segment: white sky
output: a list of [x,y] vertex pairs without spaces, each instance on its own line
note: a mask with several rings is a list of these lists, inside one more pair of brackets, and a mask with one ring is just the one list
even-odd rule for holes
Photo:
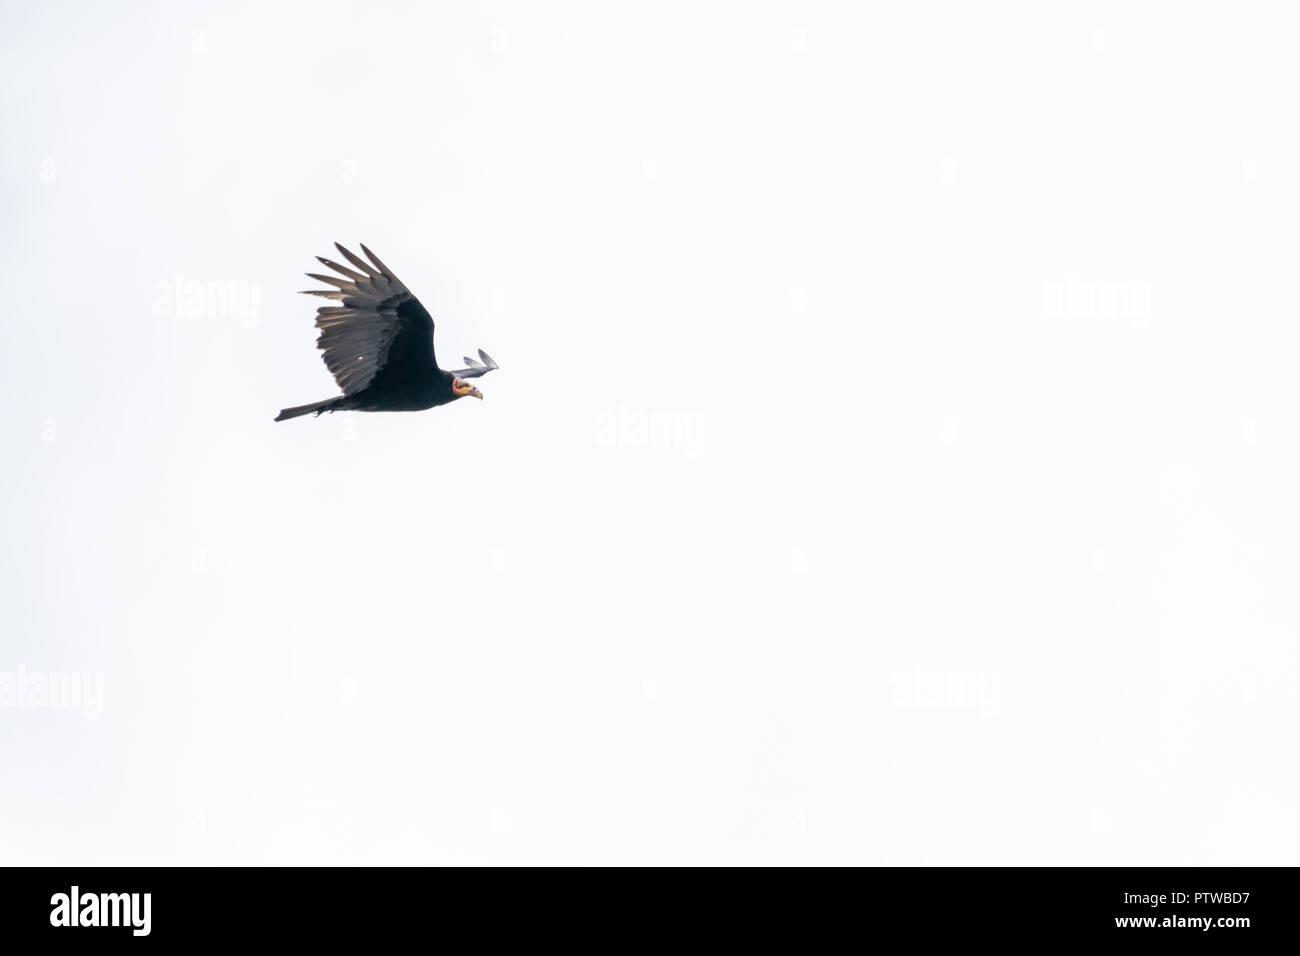
[[[0,861],[16,863],[1295,863],[1300,612],[1300,301],[1299,15],[1293,6],[1065,5],[636,4],[4,3],[0,51],[0,273],[5,287],[0,675],[97,674],[98,707],[0,706]],[[370,245],[434,313],[444,367],[483,346],[502,366],[480,382],[487,398],[418,414],[338,415],[273,424],[276,410],[336,393],[315,349],[308,272],[334,240]]]

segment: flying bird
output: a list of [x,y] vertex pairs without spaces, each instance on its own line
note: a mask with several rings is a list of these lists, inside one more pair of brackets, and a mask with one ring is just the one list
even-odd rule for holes
[[467,396],[483,399],[482,392],[467,381],[500,367],[483,349],[478,351],[479,359],[464,358],[467,367],[449,372],[439,367],[434,353],[434,320],[415,296],[363,243],[361,247],[369,263],[335,242],[336,249],[356,270],[319,256],[319,261],[345,278],[311,273],[307,275],[334,288],[304,291],[334,301],[319,308],[315,325],[322,331],[316,344],[343,395],[279,411],[276,422],[308,414],[346,410],[369,411],[416,411],[442,405]]

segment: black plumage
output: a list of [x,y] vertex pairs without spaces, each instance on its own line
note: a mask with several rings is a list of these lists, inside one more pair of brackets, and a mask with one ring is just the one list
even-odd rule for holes
[[308,414],[346,410],[371,411],[411,411],[427,409],[470,395],[482,399],[482,393],[466,381],[498,368],[492,358],[479,349],[480,360],[464,358],[468,367],[449,372],[438,367],[434,347],[434,321],[426,309],[395,275],[363,244],[361,248],[369,262],[336,243],[336,248],[355,270],[318,256],[319,261],[342,276],[307,273],[334,288],[305,291],[335,303],[319,307],[316,323],[321,332],[316,344],[343,394],[333,398],[280,411],[276,422]]

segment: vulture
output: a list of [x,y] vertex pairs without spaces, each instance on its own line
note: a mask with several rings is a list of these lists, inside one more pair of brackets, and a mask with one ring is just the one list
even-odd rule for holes
[[500,367],[480,348],[478,360],[465,357],[466,367],[449,372],[439,367],[435,355],[433,318],[416,297],[363,243],[360,247],[368,262],[335,242],[339,252],[355,269],[318,256],[318,260],[341,276],[306,273],[332,288],[304,291],[333,301],[319,308],[315,324],[321,331],[316,344],[343,395],[279,411],[275,422],[325,411],[416,411],[443,405],[467,396],[483,399],[482,392],[468,381]]

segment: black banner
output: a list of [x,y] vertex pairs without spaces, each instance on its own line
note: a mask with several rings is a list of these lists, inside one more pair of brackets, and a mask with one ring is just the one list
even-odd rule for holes
[[401,942],[415,932],[425,940],[454,942],[470,931],[488,941],[516,931],[538,940],[609,940],[612,930],[636,938],[783,939],[793,944],[847,934],[856,942],[909,939],[915,942],[1121,942],[1178,946],[1202,939],[1227,948],[1260,941],[1284,943],[1295,936],[1295,873],[1289,869],[1178,868],[1160,869],[845,869],[809,874],[771,873],[759,882],[753,870],[605,876],[594,891],[581,871],[539,879],[536,874],[470,874],[440,869],[41,868],[0,870],[0,922],[6,941],[97,946],[110,940],[148,946],[150,941],[219,943],[364,941],[369,945]]

